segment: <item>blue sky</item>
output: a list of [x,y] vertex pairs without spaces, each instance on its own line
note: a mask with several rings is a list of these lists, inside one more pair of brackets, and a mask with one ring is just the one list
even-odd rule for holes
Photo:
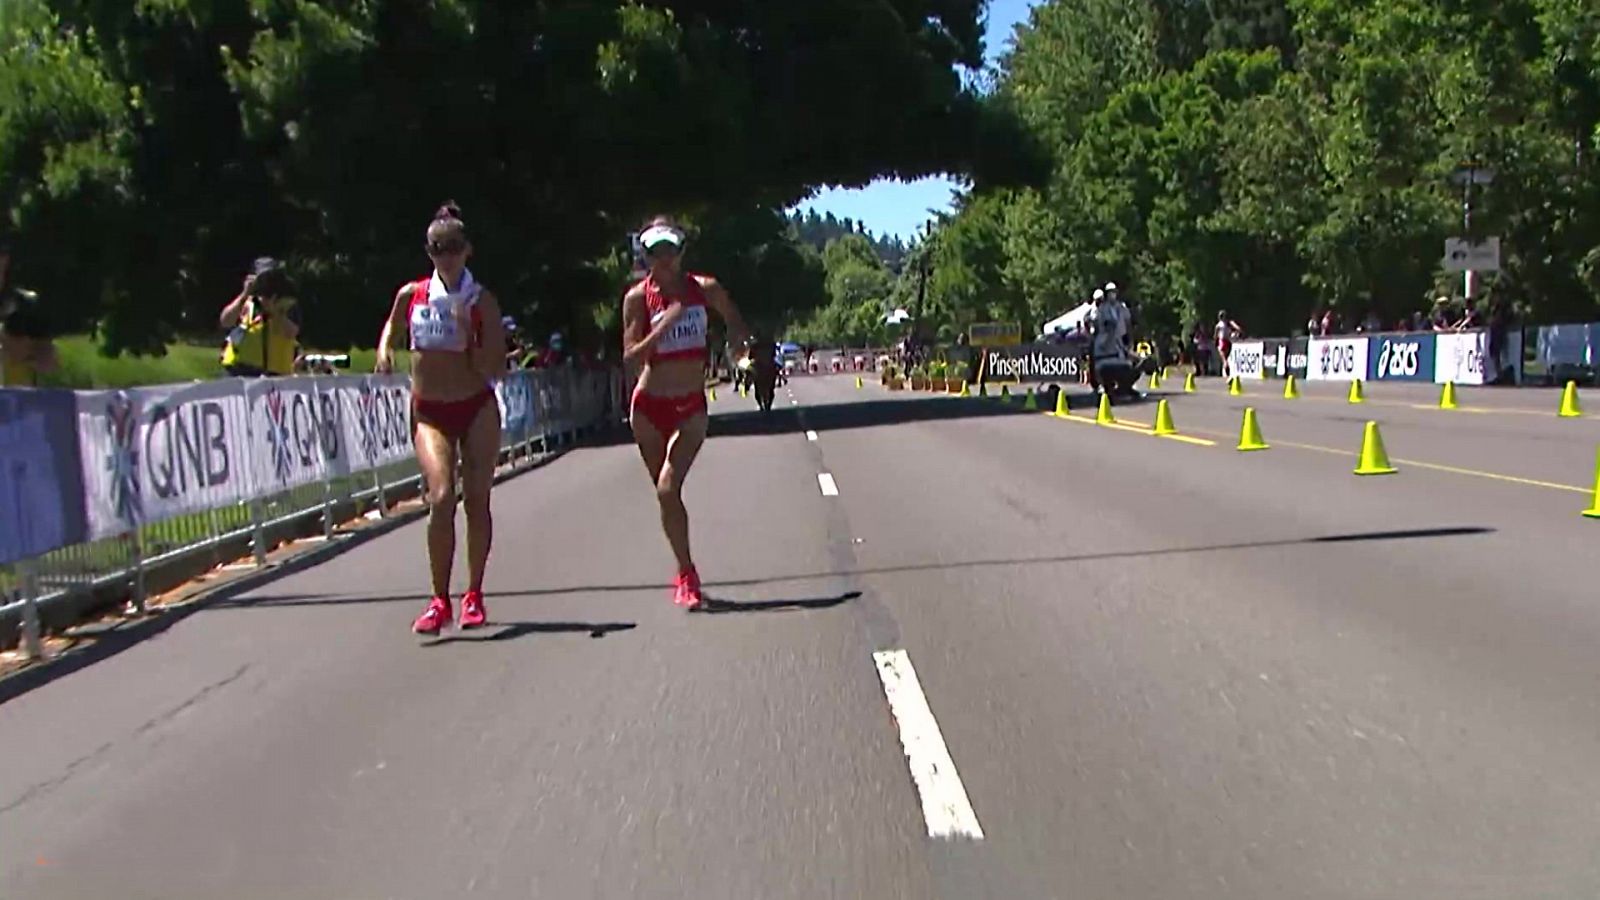
[[[879,180],[864,188],[845,190],[830,187],[798,205],[801,210],[815,209],[820,213],[832,212],[839,218],[848,217],[864,223],[866,228],[876,234],[896,234],[909,239],[931,215],[930,209],[947,209],[957,184],[949,179],[936,177],[906,183]],[[986,62],[992,64],[1008,46],[1014,25],[1025,21],[1033,0],[990,0],[985,38]]]

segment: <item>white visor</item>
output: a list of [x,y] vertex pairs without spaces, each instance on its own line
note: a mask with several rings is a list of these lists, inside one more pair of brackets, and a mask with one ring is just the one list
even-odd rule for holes
[[657,225],[646,229],[640,236],[641,246],[647,250],[655,245],[663,242],[672,244],[674,247],[681,248],[683,243],[683,234],[671,226]]

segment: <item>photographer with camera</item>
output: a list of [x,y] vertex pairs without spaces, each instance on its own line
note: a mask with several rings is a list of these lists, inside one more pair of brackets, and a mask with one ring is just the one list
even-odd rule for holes
[[219,319],[221,327],[229,330],[220,361],[229,375],[240,377],[287,376],[294,371],[301,316],[293,285],[279,261],[268,256],[256,259],[251,273],[245,277],[241,292],[222,309]]

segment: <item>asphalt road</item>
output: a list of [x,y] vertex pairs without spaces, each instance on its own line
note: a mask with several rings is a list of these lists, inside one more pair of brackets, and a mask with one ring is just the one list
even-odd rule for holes
[[[1040,415],[988,401],[888,393],[844,376],[794,379],[768,420],[723,386],[711,439],[687,486],[696,550],[713,609],[688,615],[669,603],[670,560],[643,470],[631,445],[588,447],[496,488],[498,542],[488,579],[491,628],[422,641],[407,632],[427,577],[419,523],[191,616],[155,638],[0,704],[0,898],[846,898],[1570,898],[1600,893],[1600,619],[1594,521],[1584,518],[1600,435],[1596,418],[1557,420],[1554,392],[1462,390],[1463,411],[1431,410],[1436,388],[1379,385],[1355,408],[1338,385],[1285,401],[1270,382],[1230,399],[1212,379],[1196,395],[1169,394],[1185,442]],[[1358,479],[1352,472],[1365,420],[1380,420],[1397,475]],[[1243,405],[1255,406],[1271,450],[1234,451]],[[1117,408],[1124,422],[1152,422],[1153,403]]]

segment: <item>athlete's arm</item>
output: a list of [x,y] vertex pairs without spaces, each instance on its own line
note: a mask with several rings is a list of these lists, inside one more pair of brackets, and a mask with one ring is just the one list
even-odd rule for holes
[[735,346],[742,345],[751,335],[737,307],[727,292],[715,278],[696,276],[705,294],[707,302],[723,319],[727,325],[729,341]]
[[471,351],[472,365],[489,380],[498,379],[506,373],[506,342],[501,312],[496,298],[490,291],[484,290],[479,293],[478,304],[482,321],[481,346]]
[[404,285],[396,293],[390,314],[382,330],[378,343],[375,364],[375,372],[387,374],[393,371],[393,345],[406,326],[406,317],[409,310],[409,301],[412,291],[411,285]]
[[642,287],[636,286],[626,293],[623,302],[623,360],[628,363],[637,363],[648,356],[657,342],[676,322],[686,310],[680,302],[675,302],[668,307],[653,329],[649,328],[649,318]]

